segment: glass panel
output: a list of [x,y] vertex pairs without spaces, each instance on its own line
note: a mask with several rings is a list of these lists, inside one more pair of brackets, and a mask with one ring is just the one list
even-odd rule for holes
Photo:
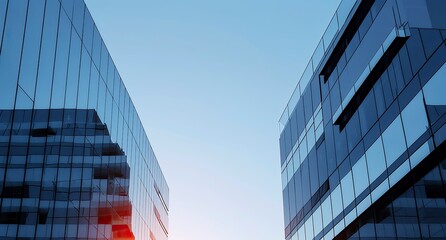
[[107,69],[109,62],[109,55],[107,50],[106,47],[105,43],[101,40],[101,53],[100,66],[99,71],[100,69],[100,74],[107,84]]
[[325,49],[326,49],[330,46],[329,45],[333,39],[337,32],[339,28],[338,25],[338,23],[336,15],[332,18],[332,19],[323,36]]
[[323,229],[322,226],[322,218],[321,207],[318,207],[313,214],[313,218],[314,230],[315,235],[319,233]]
[[23,0],[18,0],[16,1],[10,1],[8,5],[8,10],[5,26],[1,52],[0,57],[0,69],[2,85],[0,89],[0,95],[2,100],[0,102],[0,108],[5,109],[12,109],[14,104],[18,78],[18,73],[22,48],[22,43],[25,26],[25,18],[28,2]]
[[19,86],[17,90],[17,99],[15,105],[15,109],[32,109],[33,107],[33,102],[29,97],[23,90],[20,86]]
[[402,125],[401,120],[399,116],[397,117],[384,132],[382,136],[385,152],[388,167],[407,149],[404,137],[404,134]]
[[93,48],[92,53],[93,51],[92,57],[93,61],[98,69],[99,72],[100,63],[100,60],[102,44],[102,40],[100,35],[96,26],[94,26],[93,33]]
[[74,1],[73,18],[73,25],[79,35],[82,36],[83,28],[84,11],[85,5],[83,0],[76,0]]
[[20,75],[19,84],[26,93],[34,100],[35,85],[36,83],[39,54],[44,11],[44,4],[42,4],[38,1],[30,1],[29,3],[27,20],[26,27],[25,39],[23,49],[21,66],[20,71]]
[[312,217],[310,217],[305,223],[305,229],[306,235],[306,239],[313,239],[313,226]]
[[343,210],[342,198],[340,185],[339,185],[331,192],[332,204],[333,216],[334,218],[340,214]]
[[366,154],[367,164],[369,176],[369,180],[371,184],[380,174],[382,174],[386,169],[386,164],[381,137],[379,137],[367,151]]
[[324,229],[332,220],[332,212],[331,205],[330,196],[328,196],[321,205],[322,211],[323,223]]
[[343,24],[346,20],[352,8],[356,2],[356,0],[343,0],[340,5],[337,11],[337,14],[340,25],[342,26]]
[[347,173],[347,174],[341,181],[342,192],[343,200],[344,205],[347,206],[353,201],[355,197],[354,193],[352,177],[352,173],[350,172]]
[[364,154],[352,168],[353,176],[353,180],[355,185],[355,189],[356,197],[364,191],[369,185],[369,181],[367,171],[367,165],[365,160],[365,156]]
[[72,19],[72,15],[73,11],[74,0],[65,0],[61,1],[62,3],[62,5],[68,15],[70,19]]
[[97,99],[98,94],[99,74],[95,66],[93,64],[91,67],[90,85],[89,89],[88,106],[89,109],[94,108],[96,109],[98,97]]
[[313,55],[313,65],[315,69],[316,69],[324,54],[325,50],[324,51],[323,41],[321,40],[318,45]]
[[90,67],[91,59],[85,47],[82,47],[82,57],[80,70],[79,83],[79,89],[77,107],[81,109],[86,109],[87,107],[88,95],[89,82],[90,72]]
[[91,54],[92,52],[93,38],[94,22],[87,8],[85,10],[84,22],[83,37],[83,42],[88,52]]
[[7,4],[8,0],[0,0],[0,53],[1,51],[2,41],[3,35],[4,25],[7,9]]
[[79,74],[80,57],[81,51],[81,42],[77,34],[71,34],[71,38],[70,51],[68,67],[67,85],[67,89],[70,90],[66,92],[65,101],[65,108],[75,108],[76,106],[78,86]]
[[106,88],[104,83],[101,78],[99,81],[98,98],[97,108],[99,116],[102,121],[104,120],[105,108],[106,89]]
[[[421,91],[404,109],[401,114],[403,122],[405,134],[406,134],[407,145],[410,146],[429,128],[428,121],[425,110],[422,96]],[[444,83],[444,78],[443,81]]]
[[54,79],[53,84],[52,97],[53,101],[51,103],[51,108],[62,108],[64,107],[66,80],[67,79],[68,57],[70,46],[71,23],[68,18],[65,12],[61,12],[60,17],[58,37],[57,42],[56,59],[54,73]]
[[446,65],[445,63],[426,84],[423,88],[424,96],[426,104],[427,111],[431,122],[434,123],[444,114],[446,113],[446,99],[444,96],[444,89],[446,89]]
[[39,67],[37,84],[36,89],[35,108],[44,109],[48,109],[50,105],[51,90],[53,73],[54,62],[57,32],[58,27],[59,11],[60,8],[59,1],[47,1],[46,6],[43,32],[41,49]]

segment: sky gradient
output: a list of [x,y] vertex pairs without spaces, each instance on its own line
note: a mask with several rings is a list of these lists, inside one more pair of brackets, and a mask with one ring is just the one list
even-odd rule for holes
[[280,169],[278,120],[297,82],[335,10],[341,0],[318,0],[306,1],[226,0],[222,1],[194,0],[183,1],[175,0],[153,1],[85,0],[135,105],[170,188],[169,240],[209,240],[284,239]]

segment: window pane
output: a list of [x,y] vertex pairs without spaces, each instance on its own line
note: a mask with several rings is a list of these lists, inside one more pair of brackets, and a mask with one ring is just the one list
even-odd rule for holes
[[73,24],[75,28],[77,33],[81,36],[82,36],[83,28],[84,10],[85,6],[84,4],[84,1],[80,0],[76,0],[74,1],[73,18]]
[[313,226],[312,217],[310,217],[305,223],[305,229],[306,235],[306,239],[313,239],[314,235],[313,237]]
[[315,235],[319,233],[323,228],[322,227],[322,220],[321,207],[318,207],[313,214],[314,232]]
[[343,209],[341,192],[340,185],[339,185],[331,192],[332,204],[333,216],[334,218],[340,214],[341,213]]
[[64,100],[67,74],[68,58],[70,43],[71,23],[68,18],[64,11],[60,15],[59,25],[59,29],[57,42],[56,59],[54,72],[54,76],[52,94],[52,100],[51,104],[52,108],[64,108]]
[[102,44],[102,40],[100,35],[96,26],[94,26],[93,33],[93,48],[92,53],[93,51],[92,57],[95,64],[99,71],[100,64],[100,60]]
[[384,155],[382,141],[380,136],[367,151],[366,154],[367,164],[369,176],[369,180],[371,184],[379,175],[383,173],[386,168],[385,156]]
[[354,193],[352,177],[352,173],[350,172],[348,172],[346,176],[341,180],[342,192],[344,205],[347,206],[353,201],[355,197]]
[[90,72],[90,67],[91,59],[88,53],[87,52],[85,47],[82,47],[82,58],[80,70],[79,83],[79,88],[80,90],[78,94],[78,100],[77,107],[81,109],[87,109],[88,93],[89,82]]
[[[408,146],[411,146],[429,127],[421,92],[406,106],[406,107],[401,113],[404,126],[404,129]],[[443,78],[443,82],[445,81]]]
[[44,10],[44,4],[42,4],[38,1],[30,1],[29,3],[27,21],[26,25],[25,40],[23,48],[21,67],[20,74],[19,84],[26,93],[33,99],[34,99],[35,86],[36,82],[38,61],[39,57],[41,35],[42,29]]
[[47,1],[46,6],[44,24],[40,57],[38,76],[36,91],[35,104],[35,108],[48,109],[50,101],[52,80],[54,63],[56,40],[58,23],[59,15],[59,1]]
[[354,190],[355,188],[356,197],[360,195],[369,185],[367,170],[366,160],[365,156],[362,156],[358,161],[352,168],[354,183]]
[[321,205],[322,209],[323,224],[324,228],[332,221],[332,212],[331,205],[330,196],[328,196]]
[[75,108],[76,106],[77,94],[78,86],[79,70],[80,60],[81,46],[81,42],[78,35],[73,33],[71,36],[71,42],[69,60],[68,68],[67,85],[67,89],[69,89],[66,94],[65,99],[65,108]]
[[0,0],[0,50],[2,45],[1,40],[3,37],[4,24],[6,15],[7,0]]
[[439,119],[439,117],[446,113],[446,99],[444,96],[444,89],[446,89],[446,64],[440,68],[437,72],[426,84],[423,88],[424,96],[426,102],[426,106],[429,117],[431,122],[434,123]]
[[88,107],[89,109],[94,108],[96,108],[97,104],[98,89],[99,79],[99,74],[95,66],[93,64],[91,67],[90,85],[89,90]]
[[21,0],[9,1],[3,39],[2,46],[2,50],[0,56],[0,69],[2,85],[0,92],[1,99],[0,104],[0,108],[4,109],[7,108],[13,108],[18,79],[18,72],[22,47],[23,34],[24,34],[25,17],[27,9],[27,1]]
[[84,22],[83,37],[83,42],[88,52],[91,54],[92,52],[93,35],[94,23],[90,13],[89,12],[87,8],[85,10]]
[[397,117],[384,132],[382,135],[384,146],[387,162],[388,167],[406,150],[406,146],[403,129],[400,117],[398,115]]

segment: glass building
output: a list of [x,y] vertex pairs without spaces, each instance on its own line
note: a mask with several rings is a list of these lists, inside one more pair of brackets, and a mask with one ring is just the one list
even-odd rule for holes
[[285,231],[286,240],[319,239],[446,239],[446,23],[446,0],[343,0],[323,35],[280,120],[281,131],[280,142]]
[[168,229],[169,189],[134,106],[109,53],[83,0],[0,0],[0,239],[137,239],[168,240]]

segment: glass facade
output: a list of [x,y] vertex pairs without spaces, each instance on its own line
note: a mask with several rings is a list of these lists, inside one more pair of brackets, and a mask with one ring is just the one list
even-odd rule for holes
[[328,27],[295,90],[280,120],[280,149],[282,176],[285,234],[286,240],[321,239],[446,239],[446,98],[444,94],[446,85],[446,2],[434,0],[343,0]]
[[168,240],[169,189],[134,106],[114,63],[83,0],[0,0],[0,239],[137,239]]

